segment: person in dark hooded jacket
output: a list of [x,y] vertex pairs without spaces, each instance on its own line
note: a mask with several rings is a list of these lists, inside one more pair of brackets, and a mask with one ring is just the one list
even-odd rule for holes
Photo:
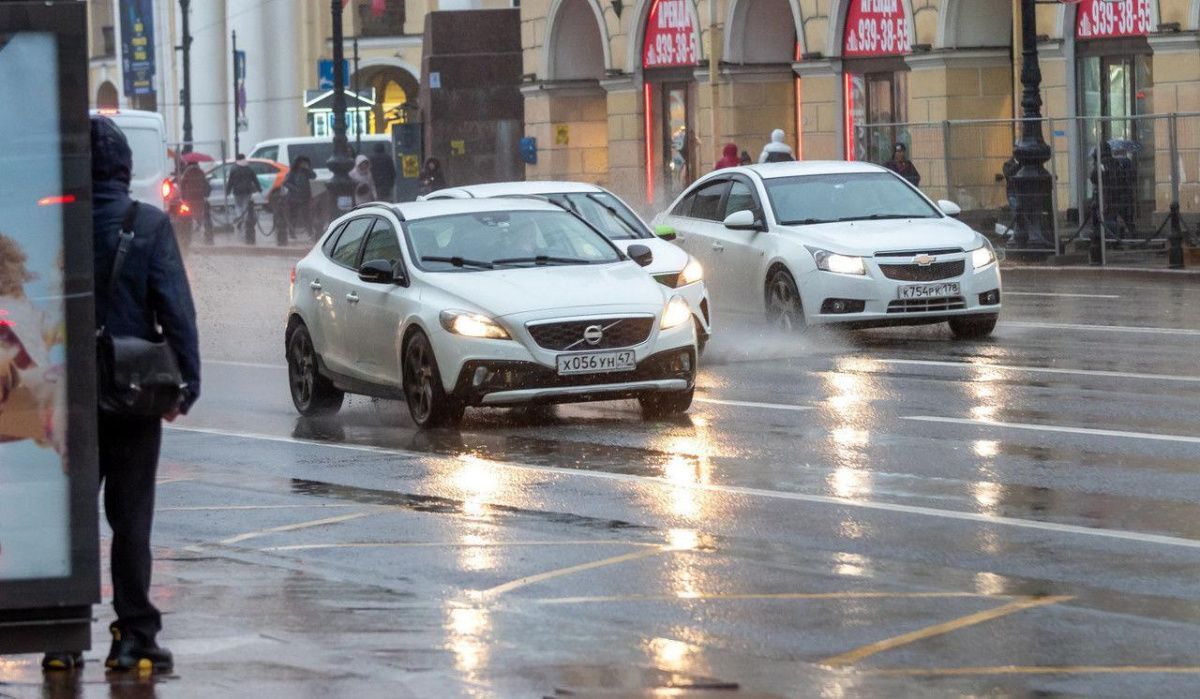
[[738,147],[733,143],[727,143],[723,149],[723,157],[717,161],[714,170],[718,170],[728,168],[740,166],[740,161]]
[[[129,193],[132,164],[132,152],[121,130],[107,117],[93,116],[91,122],[96,326],[104,325],[113,336],[134,336],[149,340],[165,339],[173,350],[186,386],[180,406],[165,418],[171,420],[190,409],[200,393],[200,357],[194,307],[188,281],[170,221],[162,211],[146,203],[138,203],[133,221],[134,237],[110,299],[109,284],[123,220],[134,204]],[[114,606],[117,618],[110,627],[113,640],[105,665],[111,670],[146,670],[169,672],[174,665],[170,652],[157,645],[156,637],[161,628],[161,616],[149,597],[152,567],[151,534],[157,469],[162,429],[161,419],[133,417],[100,411],[98,415],[99,472],[104,491],[105,514],[112,529],[111,569]],[[74,669],[83,663],[82,654],[49,653],[42,663],[47,670]]]

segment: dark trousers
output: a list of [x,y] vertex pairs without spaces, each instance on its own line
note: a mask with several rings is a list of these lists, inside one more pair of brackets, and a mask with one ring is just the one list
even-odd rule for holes
[[132,632],[152,641],[161,627],[160,611],[149,600],[152,568],[151,535],[154,510],[156,478],[162,431],[161,420],[156,418],[135,418],[116,416],[100,412],[98,425],[100,478],[103,486],[106,517],[113,532],[111,558],[111,569],[115,609],[118,623],[125,633]]

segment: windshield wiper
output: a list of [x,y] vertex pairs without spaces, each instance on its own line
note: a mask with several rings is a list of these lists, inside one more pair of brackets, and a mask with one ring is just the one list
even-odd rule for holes
[[835,222],[831,220],[812,218],[808,218],[806,219],[786,221],[781,222],[781,225],[789,226],[800,225],[812,225],[830,223]]
[[492,261],[491,265],[500,265],[521,264],[530,263],[538,265],[551,264],[590,264],[591,261],[577,258],[561,257],[538,255],[539,256],[497,259]]
[[450,264],[457,268],[468,267],[473,267],[487,269],[494,269],[494,264],[492,263],[468,259],[456,256],[451,257],[437,256],[425,256],[421,258],[421,262],[438,262]]
[[892,220],[922,218],[928,218],[927,216],[896,214],[872,214],[865,216],[859,216],[839,218],[836,222],[841,222],[865,220]]
[[644,231],[639,230],[631,223],[625,220],[616,207],[606,202],[596,195],[588,192],[585,196],[606,210],[624,226],[629,231],[634,235],[634,238],[640,238],[644,237]]

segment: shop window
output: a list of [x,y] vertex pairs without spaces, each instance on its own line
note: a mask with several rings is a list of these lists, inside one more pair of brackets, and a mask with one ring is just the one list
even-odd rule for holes
[[910,136],[904,125],[907,121],[907,72],[903,71],[851,74],[848,83],[848,108],[853,129],[853,160],[882,163],[890,159],[895,143],[905,143],[911,152]]

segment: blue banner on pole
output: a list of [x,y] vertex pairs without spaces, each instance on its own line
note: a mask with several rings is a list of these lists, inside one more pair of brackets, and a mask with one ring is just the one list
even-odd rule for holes
[[[334,64],[332,59],[320,59],[318,62],[318,83],[317,88],[323,90],[332,90],[334,85]],[[343,60],[343,73],[348,81],[350,74],[349,60]]]
[[153,0],[120,0],[119,6],[124,86],[124,95],[129,96],[154,94],[155,52],[153,9]]

